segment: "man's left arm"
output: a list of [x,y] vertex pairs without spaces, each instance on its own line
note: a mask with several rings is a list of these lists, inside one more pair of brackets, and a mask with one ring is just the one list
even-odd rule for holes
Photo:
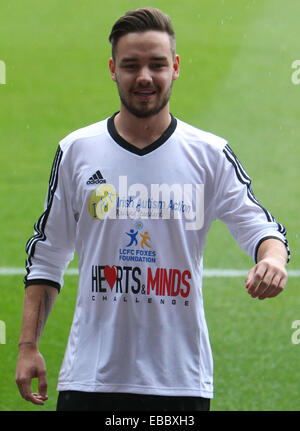
[[286,247],[282,241],[273,238],[264,240],[260,245],[257,252],[257,264],[250,270],[246,279],[246,288],[251,296],[260,300],[277,296],[285,287],[288,277],[286,269],[286,265],[288,261],[288,255]]

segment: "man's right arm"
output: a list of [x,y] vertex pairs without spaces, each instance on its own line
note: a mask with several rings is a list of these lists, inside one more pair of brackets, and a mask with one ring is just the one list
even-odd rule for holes
[[[56,299],[58,292],[56,288],[46,285],[28,285],[25,290],[22,327],[18,345],[19,351],[16,372],[16,382],[23,398],[35,404],[43,405],[45,400],[47,400],[47,389],[46,368],[44,360],[38,349],[38,344],[48,317]],[[31,382],[33,378],[38,378],[38,394],[32,393],[31,386]]]
[[[25,292],[22,329],[19,341],[19,352],[16,373],[16,381],[22,396],[27,400],[37,404],[43,404],[46,399],[47,382],[46,377],[46,369],[44,360],[38,349],[38,343],[47,319],[58,293],[63,285],[63,275],[66,268],[74,256],[77,223],[75,214],[78,214],[74,208],[72,174],[74,167],[72,161],[67,156],[67,152],[70,145],[69,137],[64,143],[60,142],[53,161],[49,180],[48,189],[44,205],[44,211],[34,226],[34,234],[28,241],[26,245],[26,252],[28,256],[26,261]],[[33,394],[31,390],[31,382],[33,378],[38,378],[38,394]]]

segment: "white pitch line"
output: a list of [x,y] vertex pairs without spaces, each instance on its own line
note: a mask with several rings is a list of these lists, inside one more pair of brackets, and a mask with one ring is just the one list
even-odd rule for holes
[[[21,275],[25,276],[26,272],[24,268],[10,267],[0,267],[0,276],[3,275],[3,276],[8,275]],[[67,269],[64,274],[67,275],[78,275],[78,269],[74,268],[75,269]]]
[[[213,277],[243,277],[247,276],[249,270],[222,269],[204,269],[204,277],[212,278]],[[25,275],[26,273],[25,269],[21,268],[13,267],[0,267],[0,276],[17,275]],[[300,270],[288,270],[288,277],[300,277]],[[65,271],[65,275],[78,275],[78,269],[74,268],[74,269],[70,268]]]
[[[246,277],[249,271],[250,270],[245,270],[225,269],[208,269],[204,270],[204,277]],[[289,270],[288,272],[288,276],[291,277],[300,277],[300,270]]]

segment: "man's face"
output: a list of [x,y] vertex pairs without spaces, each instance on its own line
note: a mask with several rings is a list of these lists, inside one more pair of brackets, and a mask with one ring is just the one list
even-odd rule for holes
[[146,118],[157,114],[168,105],[171,93],[173,81],[179,77],[179,57],[172,58],[171,44],[169,35],[165,32],[153,31],[144,32],[130,33],[120,38],[116,47],[115,60],[111,59],[109,65],[112,78],[117,84],[121,103],[130,113],[140,118]]

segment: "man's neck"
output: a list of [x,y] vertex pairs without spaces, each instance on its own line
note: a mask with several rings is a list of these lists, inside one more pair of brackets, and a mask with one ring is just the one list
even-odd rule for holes
[[119,135],[128,142],[140,149],[143,149],[160,138],[160,137],[168,127],[170,125],[171,119],[168,105],[158,114],[147,118],[138,118],[126,110],[121,108],[120,112],[115,117],[114,121],[115,127]]

